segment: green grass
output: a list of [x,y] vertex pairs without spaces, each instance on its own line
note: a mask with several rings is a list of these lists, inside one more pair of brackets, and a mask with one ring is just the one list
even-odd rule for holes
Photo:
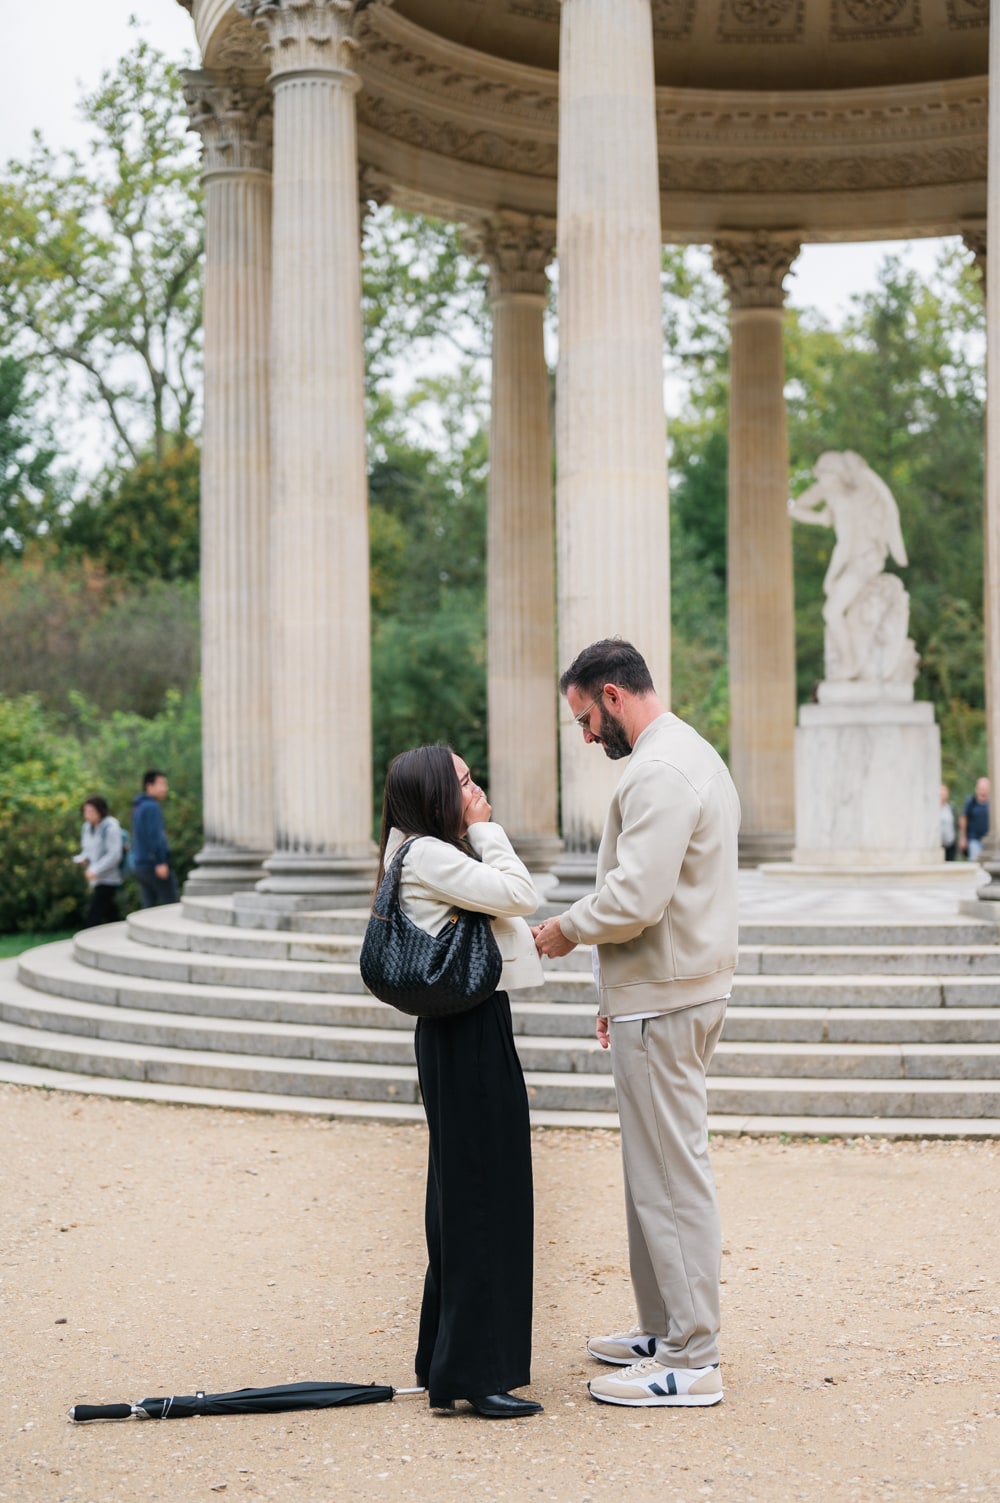
[[0,935],[0,959],[14,957],[35,946],[60,940],[71,938],[75,931],[60,931],[45,934],[23,933]]

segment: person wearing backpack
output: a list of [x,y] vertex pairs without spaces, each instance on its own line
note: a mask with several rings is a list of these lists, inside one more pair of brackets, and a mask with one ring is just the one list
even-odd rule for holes
[[83,926],[85,928],[119,921],[121,916],[118,904],[118,895],[123,881],[122,868],[124,849],[123,831],[117,819],[110,812],[105,798],[95,795],[88,798],[82,805],[81,851],[71,859],[85,867],[85,875],[91,887],[91,895]]
[[176,878],[171,866],[170,852],[161,806],[169,791],[167,775],[154,768],[143,775],[143,792],[134,797],[132,807],[132,861],[143,908],[178,902]]

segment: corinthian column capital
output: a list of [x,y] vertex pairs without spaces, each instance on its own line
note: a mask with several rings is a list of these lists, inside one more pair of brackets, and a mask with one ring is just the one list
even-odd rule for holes
[[265,48],[271,59],[272,77],[314,70],[344,73],[356,88],[360,83],[353,69],[353,54],[357,44],[354,33],[357,17],[373,3],[384,4],[388,0],[237,0],[236,9],[268,33]]
[[731,309],[766,308],[783,308],[785,296],[783,282],[800,250],[799,241],[773,236],[764,231],[748,235],[725,236],[715,241],[713,247],[713,262],[716,272],[726,281]]
[[237,75],[219,75],[206,71],[184,70],[182,76],[191,125],[203,138],[204,175],[225,171],[251,171],[270,172],[272,149],[272,104],[270,91],[246,85]]
[[554,222],[541,216],[531,216],[510,211],[502,211],[468,227],[464,236],[469,254],[487,264],[491,273],[489,290],[491,299],[511,291],[546,296],[549,289],[545,271],[555,252],[556,240],[556,226]]

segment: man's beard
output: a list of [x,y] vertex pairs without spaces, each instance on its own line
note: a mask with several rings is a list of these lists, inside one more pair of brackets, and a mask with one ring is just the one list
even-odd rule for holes
[[601,718],[599,738],[606,756],[611,760],[619,760],[630,755],[632,748],[622,727],[608,712],[602,702],[599,706]]

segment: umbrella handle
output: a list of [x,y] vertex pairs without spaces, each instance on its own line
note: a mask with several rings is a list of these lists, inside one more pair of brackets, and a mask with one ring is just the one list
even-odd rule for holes
[[426,1392],[426,1388],[422,1386],[416,1386],[418,1387],[400,1388],[393,1389],[393,1393],[394,1397],[399,1395],[418,1394]]
[[76,1422],[99,1420],[108,1420],[130,1418],[137,1412],[132,1404],[115,1404],[98,1406],[79,1404],[72,1407],[68,1412],[69,1419]]

